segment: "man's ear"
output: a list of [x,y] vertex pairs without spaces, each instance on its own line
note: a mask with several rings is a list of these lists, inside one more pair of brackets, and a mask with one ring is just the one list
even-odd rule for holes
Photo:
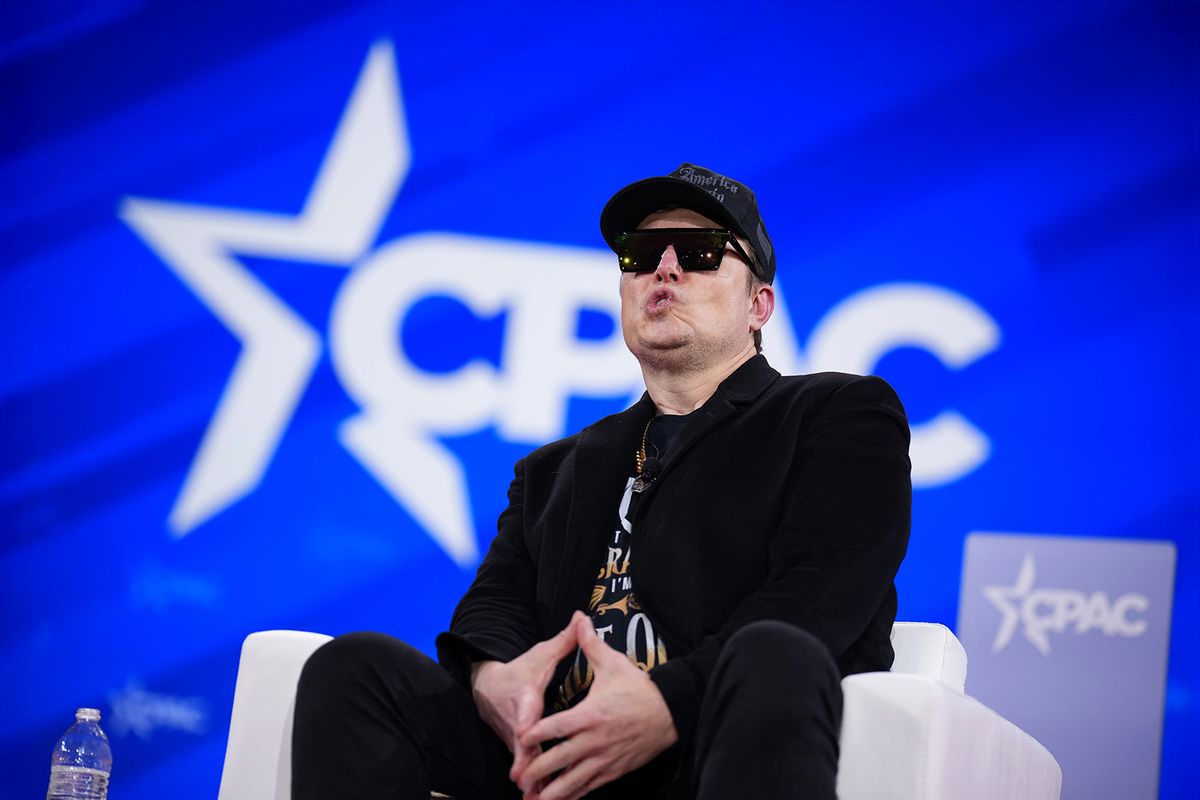
[[775,297],[773,287],[768,284],[757,282],[750,297],[750,331],[760,330],[772,316],[775,306]]

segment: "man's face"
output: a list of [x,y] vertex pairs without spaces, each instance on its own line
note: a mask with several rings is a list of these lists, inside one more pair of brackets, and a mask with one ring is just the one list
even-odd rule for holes
[[[662,367],[697,367],[735,357],[749,347],[753,353],[752,332],[765,323],[773,308],[773,294],[770,287],[759,285],[749,290],[749,266],[728,246],[719,269],[712,271],[685,271],[680,268],[673,247],[667,246],[656,271],[644,273],[622,273],[620,288],[622,307],[622,329],[627,346],[639,361]],[[638,229],[677,228],[718,228],[723,227],[693,210],[675,209],[650,214]]]

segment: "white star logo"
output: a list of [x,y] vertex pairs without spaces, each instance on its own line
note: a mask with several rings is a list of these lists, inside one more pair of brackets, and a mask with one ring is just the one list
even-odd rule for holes
[[[242,350],[167,523],[175,535],[182,536],[255,489],[261,479],[311,377],[322,350],[321,336],[237,261],[235,255],[292,258],[348,269],[369,249],[410,167],[410,150],[391,45],[383,41],[372,48],[306,202],[297,216],[215,208],[128,197],[119,214],[242,343]],[[467,564],[478,556],[470,521],[460,509],[430,503],[421,477],[384,470],[375,476],[405,499],[417,519],[458,563]],[[424,482],[462,485],[461,469],[443,453],[424,453]]]
[[[996,653],[1003,649],[1011,640],[1020,619],[1022,602],[1032,591],[1036,575],[1035,563],[1031,553],[1027,553],[1022,562],[1015,582],[1011,587],[1001,586],[984,586],[982,591],[985,596],[1002,614],[1002,621],[992,645],[992,652]],[[1044,633],[1029,626],[1025,626],[1025,637],[1044,655],[1048,654],[1050,648],[1048,640]]]

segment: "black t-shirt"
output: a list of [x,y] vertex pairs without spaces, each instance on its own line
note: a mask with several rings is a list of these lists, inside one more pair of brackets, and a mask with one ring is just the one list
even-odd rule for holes
[[[617,518],[589,600],[588,610],[598,635],[618,651],[624,652],[635,665],[646,671],[668,660],[665,646],[654,630],[653,623],[640,606],[630,576],[633,532],[630,520],[642,494],[635,490],[636,473],[627,478],[618,510]],[[566,710],[583,699],[593,679],[593,672],[581,650],[577,648],[575,654],[560,663],[548,690],[547,707],[549,711]],[[687,415],[660,415],[653,420],[647,432],[647,457],[643,472],[643,480],[653,480],[671,445],[688,418]],[[631,468],[637,464],[631,453]]]

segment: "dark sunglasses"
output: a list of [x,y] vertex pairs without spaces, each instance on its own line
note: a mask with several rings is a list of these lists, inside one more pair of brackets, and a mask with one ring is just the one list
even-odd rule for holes
[[668,246],[673,246],[679,266],[686,271],[713,271],[720,267],[727,246],[731,246],[753,272],[758,273],[754,262],[731,231],[725,229],[664,228],[632,231],[614,236],[613,247],[618,257],[619,268],[622,272],[641,273],[653,272],[658,268],[663,254]]

